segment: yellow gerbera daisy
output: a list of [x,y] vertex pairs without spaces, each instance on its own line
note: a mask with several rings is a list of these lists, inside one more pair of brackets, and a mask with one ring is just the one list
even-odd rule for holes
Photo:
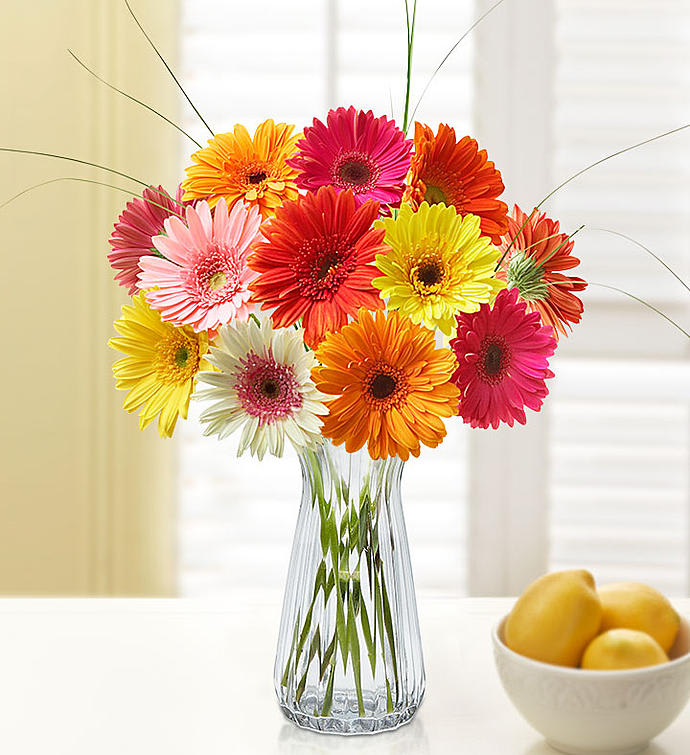
[[196,333],[188,326],[180,328],[161,320],[160,314],[149,307],[142,292],[133,298],[132,305],[122,306],[122,319],[115,321],[114,326],[120,336],[109,339],[109,346],[128,355],[112,364],[117,389],[129,391],[123,405],[126,411],[133,412],[141,407],[139,425],[142,430],[159,414],[158,427],[160,437],[171,437],[179,415],[186,419],[196,374],[201,369],[211,367],[202,358],[208,349],[209,341],[206,332]]
[[240,199],[258,207],[263,218],[273,215],[276,208],[288,200],[295,200],[298,194],[296,183],[297,170],[289,166],[286,161],[296,152],[296,142],[303,134],[292,135],[293,126],[268,119],[257,127],[253,139],[243,125],[236,124],[233,132],[216,135],[209,140],[207,147],[198,151],[191,156],[194,164],[186,168],[187,178],[181,183],[184,190],[184,200],[206,199],[212,208],[224,196],[229,210]]
[[506,284],[493,276],[500,252],[486,236],[481,236],[480,218],[470,213],[464,217],[458,215],[455,207],[423,202],[416,212],[407,203],[401,207],[397,218],[386,218],[375,225],[385,229],[385,242],[390,248],[388,254],[376,256],[376,263],[383,276],[375,278],[372,283],[388,301],[388,309],[398,309],[415,323],[439,328],[445,335],[450,335],[455,325],[456,313],[477,311],[482,303],[489,302]]

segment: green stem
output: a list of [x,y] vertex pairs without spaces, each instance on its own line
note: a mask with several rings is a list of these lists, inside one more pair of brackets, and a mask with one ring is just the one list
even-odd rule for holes
[[608,289],[624,295],[640,303],[665,319],[687,337],[690,339],[690,334],[671,318],[667,315],[646,301],[626,291],[610,285],[592,282],[590,282],[589,285]]
[[[14,195],[0,205],[0,210],[22,196],[34,190],[50,184],[65,181],[83,182],[110,188],[135,196],[152,205],[169,212],[184,221],[184,216],[176,212],[172,211],[168,208],[145,197],[141,194],[133,193],[131,190],[108,183],[90,179],[75,177],[58,177],[60,178],[51,179],[28,187]],[[167,197],[167,192],[163,194]]]
[[124,0],[126,6],[130,14],[138,27],[156,54],[191,107],[200,120],[212,135],[215,135],[213,131],[194,104],[169,65],[161,54],[153,41],[143,27],[130,5],[129,0]]
[[406,135],[408,128],[408,116],[410,100],[411,79],[411,75],[413,48],[416,17],[417,0],[413,1],[412,21],[410,18],[408,0],[405,0],[405,4],[407,31],[407,58],[406,81],[405,99],[403,123],[403,131]]
[[72,50],[68,49],[68,53],[73,57],[75,61],[100,82],[114,91],[148,110],[153,113],[173,127],[195,144],[200,149],[204,149],[202,145],[181,127],[176,123],[144,102],[138,99],[108,82],[85,64]]
[[[498,0],[494,4],[471,25],[451,47],[432,74],[428,80],[420,96],[417,101],[410,117],[410,122],[413,122],[416,113],[422,100],[434,79],[452,54],[460,44],[470,33],[477,26],[494,10],[504,2],[504,0]],[[409,123],[403,129],[406,135]]]
[[688,292],[690,292],[690,287],[664,260],[647,247],[632,237],[617,231],[603,228],[590,227],[586,230],[592,231],[605,232],[625,239],[641,248],[656,260],[681,283]]

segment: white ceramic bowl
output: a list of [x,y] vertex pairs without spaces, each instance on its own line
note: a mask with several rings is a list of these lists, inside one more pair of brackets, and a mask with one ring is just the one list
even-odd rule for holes
[[650,740],[669,726],[684,708],[690,696],[690,624],[683,618],[679,636],[669,655],[672,659],[670,663],[639,669],[620,671],[593,671],[556,666],[529,659],[510,650],[503,642],[504,618],[493,631],[494,658],[502,684],[512,702],[527,722],[540,732],[553,747],[570,755],[631,755],[645,748]]

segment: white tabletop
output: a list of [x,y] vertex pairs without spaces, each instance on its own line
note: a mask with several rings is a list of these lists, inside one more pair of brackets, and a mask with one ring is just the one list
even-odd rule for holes
[[[0,752],[15,755],[316,755],[331,753],[354,753],[384,755],[550,755],[554,753],[512,708],[494,671],[489,630],[512,602],[504,599],[420,599],[419,608],[427,673],[427,695],[414,721],[399,730],[370,737],[345,738],[302,731],[284,719],[277,706],[272,685],[272,668],[280,609],[278,600],[243,600],[236,603],[174,600],[0,600]],[[690,736],[690,708],[646,750],[646,755],[688,755]],[[686,614],[690,613],[690,599],[674,602]]]

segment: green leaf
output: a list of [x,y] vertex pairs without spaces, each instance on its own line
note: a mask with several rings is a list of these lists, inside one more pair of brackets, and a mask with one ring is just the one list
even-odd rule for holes
[[299,660],[310,629],[314,605],[314,601],[312,601],[304,622],[303,628],[297,645],[295,657],[295,667],[299,662]]
[[321,716],[326,717],[330,715],[332,704],[334,687],[335,673],[335,662],[331,661],[331,671],[327,685],[323,703],[322,706]]
[[314,602],[317,596],[320,589],[323,589],[325,594],[326,578],[326,563],[322,560],[317,570],[314,587],[312,602]]
[[399,688],[397,654],[396,650],[390,606],[384,579],[382,573],[381,577],[383,612],[384,622],[389,643],[394,674],[396,685],[396,695]]
[[282,679],[281,680],[281,686],[288,686],[289,673],[292,659],[295,648],[299,628],[300,618],[300,609],[298,608],[293,634],[291,642],[290,651]]
[[361,678],[360,653],[359,639],[357,629],[356,618],[354,614],[354,609],[351,596],[348,606],[348,619],[347,623],[348,641],[352,662],[358,705],[358,711],[360,718],[365,715],[362,691]]
[[320,678],[322,682],[325,675],[329,665],[331,664],[336,647],[337,642],[337,638],[335,634],[332,640],[327,647],[322,658],[320,668]]
[[366,607],[366,603],[363,599],[361,602],[361,613],[362,631],[367,649],[372,672],[372,676],[375,675],[376,659],[376,638],[372,634]]

